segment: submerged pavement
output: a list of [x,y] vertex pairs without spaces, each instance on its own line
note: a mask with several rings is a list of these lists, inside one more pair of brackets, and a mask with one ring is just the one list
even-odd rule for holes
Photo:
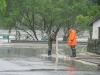
[[[98,64],[100,61],[100,56],[99,56],[85,52],[87,51],[85,50],[82,52],[80,52],[80,49],[82,49],[86,46],[84,45],[79,45],[76,47],[77,51],[77,57],[82,59],[72,59],[66,58],[66,55],[70,55],[71,53],[71,51],[69,47],[67,47],[67,44],[59,44],[58,48],[59,50],[59,54],[57,58],[56,55],[56,48],[54,43],[53,46],[52,56],[49,56],[48,58],[47,52],[47,48],[48,48],[47,44],[42,44],[26,43],[3,43],[5,44],[0,44],[0,75],[84,75],[99,75],[100,71],[100,66],[98,66]],[[71,74],[72,73],[74,74]]]

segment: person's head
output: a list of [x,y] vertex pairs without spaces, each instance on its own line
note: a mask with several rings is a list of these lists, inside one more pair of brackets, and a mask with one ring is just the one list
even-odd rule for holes
[[55,35],[55,32],[53,31],[50,33],[53,35]]
[[70,26],[69,31],[73,30],[72,26],[71,28]]

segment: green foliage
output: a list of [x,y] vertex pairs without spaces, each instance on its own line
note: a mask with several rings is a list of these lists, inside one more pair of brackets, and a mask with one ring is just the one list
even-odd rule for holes
[[87,16],[84,17],[83,15],[79,15],[78,17],[77,15],[76,22],[79,26],[78,29],[79,31],[79,29],[84,30],[89,28],[88,24],[90,21],[89,17]]
[[5,0],[0,0],[0,13],[3,13],[6,7],[6,3]]
[[82,16],[84,15],[78,15],[76,19],[76,23],[78,24],[80,29],[84,29],[82,30],[88,29],[91,34],[92,30],[92,29],[88,24],[96,18],[100,16],[100,12],[99,14],[100,10],[100,6],[96,5],[95,5],[91,7],[87,13],[87,15]]
[[[1,22],[1,28],[5,28],[9,29],[16,28],[21,30],[26,31],[27,29],[32,31],[34,35],[36,35],[35,31],[38,29],[39,30],[44,31],[48,34],[52,31],[50,30],[55,30],[59,29],[61,28],[59,27],[64,28],[65,37],[67,33],[68,35],[68,27],[73,26],[74,28],[80,30],[78,31],[85,30],[87,27],[87,25],[91,20],[100,15],[99,13],[100,7],[97,5],[94,6],[88,5],[92,2],[88,0],[6,0],[7,6],[7,8],[4,13],[1,17],[0,24]],[[1,5],[0,3],[0,7],[1,9]]]
[[94,5],[100,5],[100,0],[89,0],[91,5],[93,6]]
[[92,20],[99,16],[100,16],[100,12],[99,14],[100,10],[100,6],[96,5],[94,5],[94,7],[93,5],[88,13],[88,16],[92,18]]

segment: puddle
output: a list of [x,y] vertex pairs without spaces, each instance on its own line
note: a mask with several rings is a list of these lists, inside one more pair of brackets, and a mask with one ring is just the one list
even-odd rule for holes
[[[57,60],[56,55],[55,46],[53,46],[52,56],[48,57],[47,52],[47,45],[43,45],[39,47],[36,47],[39,45],[35,46],[31,48],[27,47],[28,48],[18,47],[0,47],[0,60],[2,63],[2,65],[0,65],[1,68],[0,69],[1,73],[3,71],[3,72],[8,71],[20,71],[18,72],[23,71],[56,71],[54,70],[59,71],[70,71],[70,69],[74,69],[74,71],[83,71],[83,72],[87,71],[89,72],[96,71],[94,72],[99,71],[100,71],[100,67],[96,65],[94,65],[88,64],[84,62],[80,62],[75,60],[64,60],[63,55],[64,57],[64,53],[66,55],[70,55],[71,51],[69,47],[68,49],[66,45],[62,46],[64,45],[59,46],[59,50],[63,53],[61,57],[60,55],[62,54],[60,54],[58,59]],[[78,48],[82,48],[85,46],[81,46]],[[82,75],[81,72],[80,73],[80,75]],[[56,73],[54,74],[56,75]],[[10,67],[11,66],[13,67]],[[1,75],[3,74],[0,74]]]

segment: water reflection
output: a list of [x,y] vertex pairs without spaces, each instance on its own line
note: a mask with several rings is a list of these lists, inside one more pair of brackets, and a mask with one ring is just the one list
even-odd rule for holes
[[[42,46],[44,47],[34,48],[36,47],[30,48],[19,48],[15,47],[17,48],[11,47],[6,47],[0,48],[0,58],[4,58],[6,61],[6,59],[8,60],[9,58],[9,62],[11,59],[11,62],[13,57],[14,61],[12,62],[16,62],[15,61],[19,63],[21,61],[20,59],[24,60],[25,61],[24,63],[28,64],[25,62],[35,62],[37,63],[33,66],[42,66],[40,65],[35,65],[41,62],[44,62],[44,64],[43,64],[41,69],[44,68],[46,68],[46,69],[49,68],[58,71],[58,69],[62,70],[66,70],[66,66],[67,66],[67,70],[68,70],[70,75],[72,74],[70,73],[75,72],[71,75],[74,75],[74,73],[77,71],[75,70],[80,71],[100,71],[100,66],[97,67],[97,66],[86,64],[79,62],[78,62],[74,60],[64,60],[64,59],[60,57],[58,62],[58,58],[56,58],[56,52],[54,49],[52,52],[52,56],[48,57],[47,53],[47,49],[46,46]],[[60,50],[62,53],[66,53],[66,55],[70,54],[68,52],[71,50],[67,50],[66,47],[67,46],[59,46],[59,49],[62,49]],[[37,61],[33,59],[35,58],[42,59],[39,61]],[[45,54],[42,56],[40,55]],[[30,65],[32,65],[31,63]],[[67,65],[68,64],[70,65]],[[46,67],[47,65],[47,68]]]
[[48,56],[48,61],[52,61],[51,56]]
[[100,64],[98,64],[98,69],[96,70],[100,71]]
[[16,57],[22,56],[31,57],[35,56],[36,57],[40,55],[41,53],[45,53],[46,51],[47,50],[43,50],[31,48],[11,48],[13,47],[8,48],[4,47],[6,48],[1,48],[0,51],[0,57],[14,57],[18,56]]
[[68,75],[75,75],[76,70],[75,63],[75,59],[72,59],[70,65],[68,65],[67,69]]
[[55,60],[56,58],[55,63],[55,71],[57,71],[58,61],[58,55],[56,55],[56,56]]

